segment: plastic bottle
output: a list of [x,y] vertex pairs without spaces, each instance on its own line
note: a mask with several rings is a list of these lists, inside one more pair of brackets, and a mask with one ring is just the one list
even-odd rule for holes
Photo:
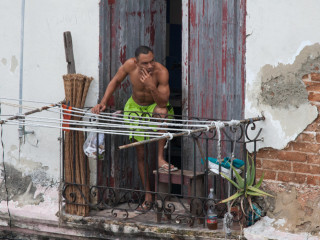
[[[217,228],[218,223],[217,214],[214,205],[210,206],[212,207],[208,207],[207,214],[207,225],[208,229],[212,230],[216,230]],[[210,188],[210,192],[208,196],[208,202],[212,204],[214,204],[213,200],[214,198],[213,188]]]

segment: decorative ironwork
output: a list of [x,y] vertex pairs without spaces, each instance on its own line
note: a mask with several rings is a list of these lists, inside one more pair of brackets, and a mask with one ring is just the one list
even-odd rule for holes
[[[179,194],[158,192],[124,188],[109,186],[93,186],[76,184],[71,182],[65,182],[62,193],[65,203],[79,205],[87,205],[92,209],[105,210],[109,210],[110,216],[115,218],[128,219],[131,212],[140,213],[152,212],[156,215],[165,216],[169,219],[173,219],[172,223],[181,224],[186,224],[192,227],[197,219],[201,222],[205,219],[209,208],[215,208],[218,212],[218,217],[223,217],[227,211],[227,205],[219,203],[221,199],[208,199],[205,197],[193,196],[187,195],[183,193]],[[231,143],[231,151],[234,151],[235,145],[254,143],[261,140],[260,136],[262,129],[256,130],[257,127],[254,121],[248,120],[236,125],[228,125],[220,130],[224,137],[221,141]],[[215,127],[206,131],[190,134],[188,137],[203,139],[206,144],[210,141],[218,141],[217,137],[218,133]],[[245,215],[240,211],[231,210],[233,222],[238,222],[242,220]],[[202,119],[193,117],[188,120],[196,120],[209,123],[215,121],[212,119]],[[135,112],[130,112],[128,116],[133,119],[140,115]],[[153,201],[145,201],[145,197],[146,193],[151,194]],[[87,187],[90,199],[86,198],[83,191]],[[204,168],[205,179],[207,180],[210,173]],[[79,198],[84,199],[84,203],[79,204],[77,200]],[[153,117],[152,114],[146,113],[142,117]],[[251,134],[255,131],[255,136],[249,136],[249,129]],[[208,146],[206,146],[206,158],[208,155]],[[165,119],[161,121],[169,122],[171,119]],[[180,127],[187,128],[187,123]],[[148,123],[143,123],[142,125],[146,126]],[[205,187],[209,187],[206,182]],[[221,175],[217,176],[221,179]]]

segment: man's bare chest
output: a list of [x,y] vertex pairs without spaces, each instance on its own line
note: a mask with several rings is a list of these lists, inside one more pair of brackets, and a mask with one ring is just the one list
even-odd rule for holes
[[[143,83],[141,80],[141,74],[138,72],[134,72],[130,74],[129,73],[129,78],[132,85],[133,89],[140,91],[145,91],[146,89],[146,84],[149,84],[147,83]],[[157,79],[155,75],[154,75],[147,81],[152,81],[157,87],[158,83]]]

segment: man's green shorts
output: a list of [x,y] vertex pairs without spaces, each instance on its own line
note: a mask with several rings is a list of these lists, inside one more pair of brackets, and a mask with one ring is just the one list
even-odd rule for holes
[[[133,100],[132,95],[128,100],[124,108],[124,118],[126,119],[130,119],[136,116],[141,117],[152,117],[154,109],[155,108],[157,104],[155,103],[152,104],[147,106],[143,106],[139,105]],[[132,140],[133,138],[137,141],[141,141],[149,139],[148,137],[140,136],[134,136],[130,135],[129,139]],[[174,117],[169,115],[174,115],[174,111],[172,106],[168,103],[167,106],[169,118],[173,118]],[[133,131],[137,132],[146,132],[149,130],[141,129],[133,129]],[[141,124],[129,123],[131,125],[137,126],[142,125],[140,126],[146,126],[150,127],[150,125],[145,125],[147,124],[141,125]],[[144,121],[148,121],[148,119],[143,119]],[[156,127],[153,125],[151,125],[151,127]],[[141,136],[145,134],[141,133]]]

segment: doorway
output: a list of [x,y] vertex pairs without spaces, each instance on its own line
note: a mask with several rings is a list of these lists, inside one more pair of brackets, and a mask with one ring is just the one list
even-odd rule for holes
[[[182,97],[182,83],[181,85],[182,69],[181,65],[182,59],[182,0],[167,0],[166,27],[166,66],[169,72],[170,99],[170,103],[174,109],[175,115],[180,115],[181,117],[182,111],[181,101]],[[171,141],[171,163],[180,169],[181,169],[181,150],[182,142],[181,137],[175,138]],[[179,194],[182,187],[173,185],[172,188],[172,193]]]

